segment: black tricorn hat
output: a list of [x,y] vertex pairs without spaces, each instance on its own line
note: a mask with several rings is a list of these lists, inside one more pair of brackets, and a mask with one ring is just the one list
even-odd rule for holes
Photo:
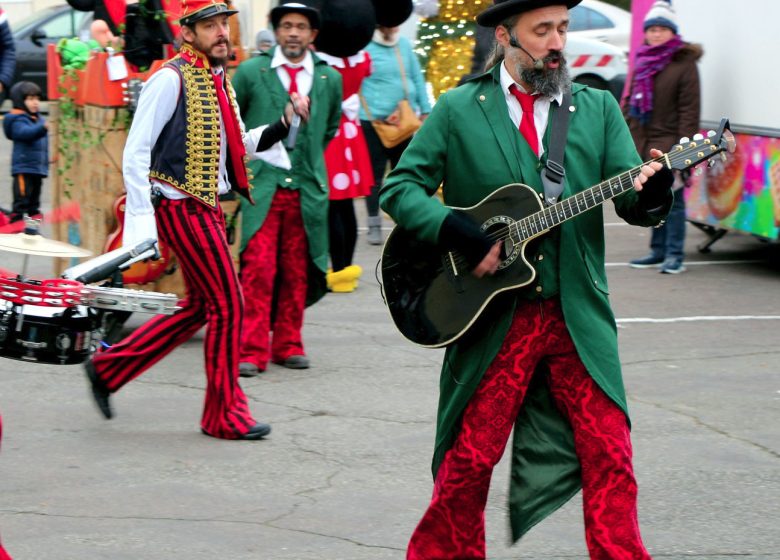
[[298,13],[306,16],[309,20],[310,24],[313,29],[320,29],[320,13],[318,9],[313,6],[311,2],[304,0],[298,0],[296,1],[288,1],[281,4],[271,10],[270,16],[272,27],[276,29],[284,15],[291,13]]
[[414,7],[412,0],[373,0],[374,7],[376,12],[376,19],[377,25],[385,27],[394,27],[399,26],[405,22],[411,15]]
[[372,3],[365,0],[324,0],[321,9],[321,27],[315,42],[316,50],[338,57],[348,57],[354,55],[370,43],[376,24],[376,14]]
[[539,8],[557,5],[564,5],[569,9],[579,4],[582,0],[494,0],[494,4],[479,14],[476,19],[477,24],[488,27],[496,27],[503,21],[512,16],[518,14]]

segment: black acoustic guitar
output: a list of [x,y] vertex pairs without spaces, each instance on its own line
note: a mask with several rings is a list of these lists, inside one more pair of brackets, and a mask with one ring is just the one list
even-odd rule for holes
[[[413,234],[400,227],[394,228],[384,245],[381,262],[383,294],[395,325],[406,338],[419,345],[432,348],[443,347],[455,341],[468,330],[492,298],[500,292],[520,288],[533,282],[536,272],[524,256],[526,245],[563,222],[573,218],[633,188],[633,181],[641,171],[639,166],[545,208],[535,190],[523,184],[511,184],[500,188],[473,207],[462,209],[479,223],[483,231],[493,240],[501,242],[500,264],[495,275],[478,278],[471,274],[465,258],[456,251],[443,251],[435,245],[418,240]],[[735,141],[727,120],[722,119],[718,132],[710,131],[707,137],[696,135],[693,140],[684,139],[667,153],[654,160],[673,170],[685,170],[720,154],[725,159],[725,152],[734,152]]]

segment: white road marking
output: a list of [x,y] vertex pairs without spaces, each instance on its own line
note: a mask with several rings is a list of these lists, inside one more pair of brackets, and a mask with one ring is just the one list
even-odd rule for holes
[[735,321],[758,320],[780,320],[780,315],[738,315],[734,316],[697,316],[681,317],[659,318],[636,317],[634,318],[622,318],[616,319],[617,324],[632,323],[666,323],[712,321]]
[[[731,265],[736,264],[756,264],[765,263],[768,261],[766,260],[755,259],[757,260],[733,260],[711,261],[695,261],[685,260],[684,263],[685,267],[696,266]],[[604,265],[607,267],[628,267],[630,266],[628,262],[609,262]],[[653,270],[652,266],[649,270]]]

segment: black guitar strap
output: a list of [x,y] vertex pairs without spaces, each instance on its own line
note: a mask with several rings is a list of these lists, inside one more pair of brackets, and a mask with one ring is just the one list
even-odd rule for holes
[[550,206],[556,203],[563,190],[565,183],[565,171],[563,164],[572,96],[570,87],[564,91],[561,104],[554,114],[550,139],[548,156],[546,164],[541,173],[541,177],[544,188],[545,203]]

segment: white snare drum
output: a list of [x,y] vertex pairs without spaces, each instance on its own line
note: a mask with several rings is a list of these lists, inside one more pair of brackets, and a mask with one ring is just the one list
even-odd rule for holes
[[179,299],[175,294],[154,292],[149,291],[110,287],[103,287],[87,285],[84,289],[86,293],[82,299],[82,304],[94,308],[109,310],[171,315],[181,308],[177,304]]

